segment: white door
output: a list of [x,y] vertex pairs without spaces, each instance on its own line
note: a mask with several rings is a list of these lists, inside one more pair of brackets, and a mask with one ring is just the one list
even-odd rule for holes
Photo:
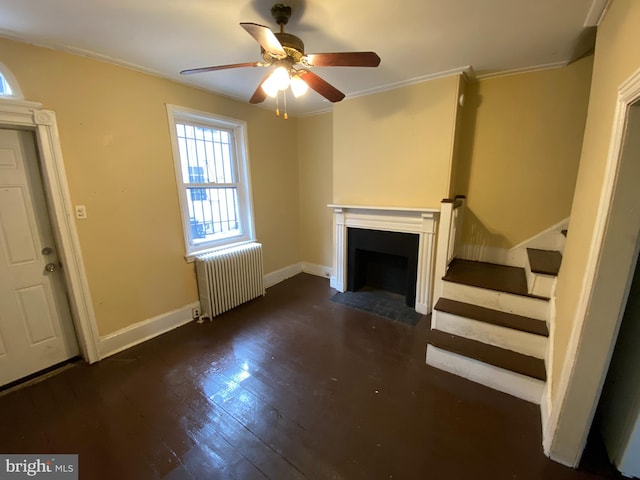
[[40,173],[34,134],[29,131],[0,129],[0,385],[4,385],[78,355],[78,346],[67,300],[63,278],[48,214]]

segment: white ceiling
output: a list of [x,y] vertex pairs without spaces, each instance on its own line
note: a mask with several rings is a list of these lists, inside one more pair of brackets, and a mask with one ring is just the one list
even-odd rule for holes
[[[411,83],[471,66],[476,75],[563,64],[571,59],[587,19],[598,20],[607,0],[398,0],[391,2],[368,0],[280,0],[293,8],[293,15],[285,30],[302,38],[307,53],[375,50],[382,60],[378,68],[326,67],[313,70],[350,97]],[[266,72],[261,68],[247,68],[181,76],[178,71],[189,68],[261,60],[259,46],[238,23],[252,22],[278,29],[270,15],[270,8],[277,0],[0,0],[0,35],[40,45],[76,52],[130,66],[238,99],[247,101]],[[305,97],[288,101],[289,115],[302,115],[331,109],[331,104],[311,90]],[[271,108],[273,100],[268,99],[264,105]]]

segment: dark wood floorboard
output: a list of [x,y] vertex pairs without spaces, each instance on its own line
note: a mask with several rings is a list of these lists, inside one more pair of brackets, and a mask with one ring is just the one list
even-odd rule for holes
[[0,453],[78,453],[81,479],[391,479],[590,479],[617,478],[609,467],[599,464],[599,474],[570,469],[549,460],[542,453],[539,407],[425,365],[425,344],[430,321],[427,316],[415,327],[358,311],[329,301],[334,292],[326,279],[301,274],[269,289],[267,295],[220,316],[211,323],[187,325],[90,366],[81,363],[39,383],[0,396]]

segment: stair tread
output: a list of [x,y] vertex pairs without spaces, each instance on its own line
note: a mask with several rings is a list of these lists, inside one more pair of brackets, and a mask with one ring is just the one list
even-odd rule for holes
[[433,346],[507,370],[541,380],[546,382],[546,371],[544,360],[499,347],[434,329],[428,331],[427,342]]
[[545,321],[492,309],[458,301],[445,298],[440,298],[434,308],[436,310],[483,322],[543,336],[548,338],[549,334],[547,325]]
[[523,296],[546,300],[549,298],[529,294],[528,291],[525,270],[522,268],[477,261],[465,260],[456,258],[450,264],[446,274],[443,278],[443,280],[456,283]]
[[537,249],[531,248],[527,248],[527,252],[529,260],[530,268],[533,273],[543,274],[557,276],[559,271],[562,259],[562,254],[558,251]]

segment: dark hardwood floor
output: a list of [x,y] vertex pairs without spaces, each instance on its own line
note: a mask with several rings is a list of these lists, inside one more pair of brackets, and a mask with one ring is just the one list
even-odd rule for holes
[[81,479],[453,479],[582,479],[617,478],[609,467],[599,464],[590,471],[570,469],[547,459],[542,452],[539,407],[425,365],[425,340],[429,325],[426,316],[415,327],[358,311],[330,301],[332,293],[327,280],[302,274],[269,289],[266,296],[233,310],[206,324],[192,323],[91,366],[79,363],[48,379],[0,396],[0,453],[78,453]]

